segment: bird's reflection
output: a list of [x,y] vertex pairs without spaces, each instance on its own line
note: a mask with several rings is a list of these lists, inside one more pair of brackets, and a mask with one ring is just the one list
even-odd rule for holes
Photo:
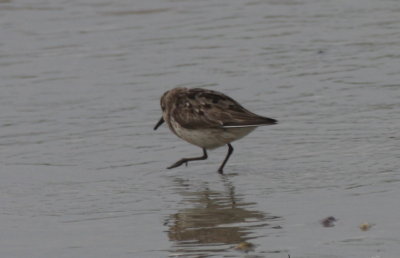
[[277,224],[272,222],[279,221],[279,217],[269,215],[261,211],[254,210],[255,203],[245,202],[244,196],[235,192],[235,188],[227,178],[223,179],[222,185],[222,190],[210,190],[211,186],[206,182],[199,183],[198,181],[193,182],[179,178],[173,178],[175,189],[183,198],[179,206],[185,206],[175,214],[171,214],[167,220],[169,240],[175,242],[173,251],[178,255],[184,255],[188,258],[191,253],[195,257],[206,257],[210,255],[230,249],[233,245],[245,242],[257,237],[255,230],[264,227],[276,227]]

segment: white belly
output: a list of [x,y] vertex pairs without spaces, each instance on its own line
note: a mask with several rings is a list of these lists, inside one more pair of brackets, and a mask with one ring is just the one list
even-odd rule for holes
[[219,129],[188,129],[181,127],[178,123],[173,123],[175,134],[179,137],[190,143],[202,148],[211,149],[217,148],[239,139],[245,136],[254,130],[256,127],[233,128]]

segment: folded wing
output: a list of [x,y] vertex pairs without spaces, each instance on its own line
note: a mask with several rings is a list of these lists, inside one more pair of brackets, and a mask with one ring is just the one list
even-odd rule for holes
[[184,127],[188,129],[201,128],[231,128],[250,127],[277,124],[276,120],[254,114],[243,107],[237,102],[231,98],[221,93],[210,90],[198,89],[189,89],[184,93],[180,94],[176,99],[172,112],[173,118]]

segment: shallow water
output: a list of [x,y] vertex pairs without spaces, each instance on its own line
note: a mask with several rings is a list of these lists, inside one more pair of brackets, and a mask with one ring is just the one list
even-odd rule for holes
[[[286,257],[297,258],[398,257],[400,241],[399,203],[400,131],[400,7],[397,1],[348,0],[344,1],[288,0],[170,1],[93,1],[47,1],[9,0],[0,2],[1,39],[0,44],[0,158],[0,257],[7,257]],[[235,151],[225,168],[226,176],[215,173],[226,152],[225,147],[209,152],[209,159],[171,170],[164,169],[183,156],[201,155],[201,150],[178,139],[164,126],[155,131],[151,130],[160,117],[159,98],[164,91],[177,86],[208,88],[225,92],[256,113],[278,119],[279,125],[260,128],[234,145]],[[338,219],[334,227],[325,228],[319,222],[329,215]],[[249,242],[255,247],[247,253],[234,249],[240,242]],[[369,231],[362,231],[357,227],[364,221],[373,225]]]

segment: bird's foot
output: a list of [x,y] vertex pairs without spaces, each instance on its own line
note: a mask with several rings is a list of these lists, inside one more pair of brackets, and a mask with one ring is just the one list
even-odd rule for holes
[[182,165],[182,164],[186,164],[184,165],[188,166],[188,160],[186,159],[182,159],[176,162],[172,165],[166,168],[169,169],[170,169],[178,167]]

